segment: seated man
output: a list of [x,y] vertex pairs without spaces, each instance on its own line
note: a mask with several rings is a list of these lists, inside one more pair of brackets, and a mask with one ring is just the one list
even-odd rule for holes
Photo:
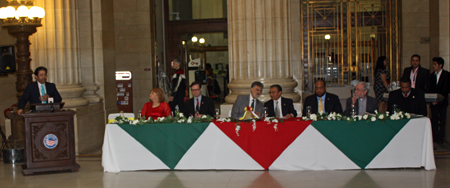
[[366,112],[371,113],[376,113],[373,111],[378,110],[378,102],[375,98],[368,96],[367,95],[369,91],[368,83],[364,82],[360,82],[356,85],[353,97],[348,98],[346,104],[346,108],[344,112],[345,117],[346,116],[351,116],[352,114],[352,105],[353,105],[355,109],[356,115],[362,115],[366,113]]
[[285,118],[289,118],[296,117],[297,113],[293,105],[293,100],[287,98],[281,97],[282,93],[282,89],[280,85],[272,85],[270,88],[270,92],[269,92],[271,99],[264,104],[264,107],[268,107],[267,108],[268,117]]
[[36,81],[37,82],[35,82],[28,84],[26,89],[23,94],[18,104],[18,115],[22,115],[24,108],[28,101],[30,104],[39,103],[46,103],[49,97],[53,97],[55,103],[60,101],[61,103],[62,99],[59,93],[56,88],[55,84],[47,82],[46,83],[47,77],[47,69],[44,67],[37,67],[34,72]]
[[191,91],[194,97],[190,99],[185,102],[184,114],[186,117],[191,116],[211,115],[213,118],[215,114],[215,109],[214,104],[211,98],[201,95],[202,89],[200,83],[196,81],[194,81],[191,85]]
[[251,91],[250,95],[239,95],[233,105],[231,113],[231,117],[236,118],[236,119],[240,118],[244,115],[245,109],[245,107],[250,106],[252,107],[253,111],[257,115],[260,117],[264,112],[263,113],[263,108],[264,104],[256,98],[258,98],[259,97],[264,86],[261,82],[257,81],[256,81],[252,83],[250,91]]
[[338,113],[342,113],[342,107],[339,99],[338,96],[331,93],[326,93],[326,88],[325,81],[321,79],[320,79],[316,81],[315,86],[315,94],[312,95],[307,97],[304,104],[303,109],[303,115],[307,115],[307,111],[308,105],[311,109],[311,113],[317,113],[321,112],[326,113],[334,112]]
[[396,90],[389,93],[388,106],[388,111],[392,113],[394,112],[393,105],[395,104],[400,111],[427,116],[427,108],[425,100],[424,95],[421,91],[411,88],[411,81],[409,77],[402,77],[400,81],[400,85],[401,89]]

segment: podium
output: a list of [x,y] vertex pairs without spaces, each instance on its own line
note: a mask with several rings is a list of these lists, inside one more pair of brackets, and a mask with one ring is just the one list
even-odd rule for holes
[[[22,166],[24,175],[30,175],[36,172],[63,171],[78,171],[80,167],[76,162],[75,153],[74,128],[74,118],[75,112],[70,110],[43,110],[24,114],[23,115],[24,119],[25,147],[26,164]],[[56,103],[52,105],[60,105]],[[49,106],[53,104],[45,104]],[[39,106],[43,107],[41,103]]]

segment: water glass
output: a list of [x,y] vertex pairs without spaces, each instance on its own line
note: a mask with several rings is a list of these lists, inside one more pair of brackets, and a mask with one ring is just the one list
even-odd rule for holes
[[215,109],[215,119],[219,119],[220,117],[220,110],[219,109]]
[[264,112],[263,117],[263,118],[268,117],[268,108],[266,107],[263,108],[264,111],[262,112]]

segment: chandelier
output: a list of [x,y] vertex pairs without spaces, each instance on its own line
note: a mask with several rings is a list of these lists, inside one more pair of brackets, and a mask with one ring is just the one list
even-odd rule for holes
[[32,25],[37,27],[41,26],[41,20],[45,15],[45,11],[42,7],[34,6],[34,0],[6,0],[9,6],[0,8],[0,18],[3,22],[3,27],[23,25]]

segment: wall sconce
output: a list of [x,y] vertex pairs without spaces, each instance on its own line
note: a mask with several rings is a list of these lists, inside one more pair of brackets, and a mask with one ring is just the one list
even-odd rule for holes
[[375,39],[376,37],[376,36],[373,32],[371,35],[370,33],[370,38]]
[[327,34],[324,36],[325,40],[330,40],[331,36],[328,34]]

